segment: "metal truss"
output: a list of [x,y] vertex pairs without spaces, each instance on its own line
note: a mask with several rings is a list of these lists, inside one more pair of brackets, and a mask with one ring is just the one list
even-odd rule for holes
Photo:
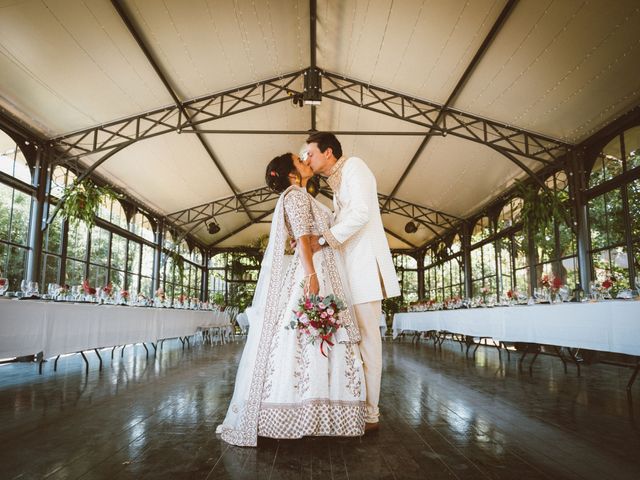
[[378,193],[379,202],[382,214],[387,213],[392,213],[412,219],[428,227],[449,229],[447,228],[452,228],[463,220],[458,217],[425,207],[382,194]]
[[255,208],[263,204],[271,201],[275,201],[279,198],[279,194],[273,192],[266,187],[256,189],[236,195],[230,196],[204,204],[175,212],[168,215],[167,218],[177,226],[184,228],[194,224],[203,222],[224,214],[243,210],[243,204],[254,213],[263,213],[266,211]]
[[[230,196],[211,202],[175,212],[167,215],[166,219],[178,228],[193,230],[199,224],[228,213],[243,211],[242,201],[256,216],[260,220],[272,212],[273,208],[270,206],[266,209],[259,206],[277,201],[279,194],[273,192],[266,187],[262,188],[245,192],[237,196]],[[457,217],[419,205],[389,197],[383,194],[378,194],[381,213],[390,213],[403,216],[426,226],[435,233],[439,233],[434,229],[445,229],[452,228],[462,220]],[[323,187],[320,192],[331,199],[331,191],[326,187],[326,183],[323,179]],[[401,237],[397,237],[406,243],[412,245],[408,240]],[[249,222],[245,227],[258,222]]]
[[[54,138],[50,140],[51,146],[55,148],[61,163],[91,154],[108,151],[124,144],[146,139],[168,133],[181,131],[204,123],[288,100],[295,94],[301,94],[303,78],[306,69],[218,93],[186,101],[176,105],[169,106],[149,112]],[[182,109],[187,112],[191,118],[185,118]]]
[[[434,103],[378,87],[334,73],[322,71],[323,83],[323,97],[372,111],[428,128],[442,135],[452,135],[482,144],[491,145],[497,149],[529,158],[547,164],[552,163],[565,155],[570,145],[553,138],[487,119]],[[442,119],[437,120],[440,114]]]

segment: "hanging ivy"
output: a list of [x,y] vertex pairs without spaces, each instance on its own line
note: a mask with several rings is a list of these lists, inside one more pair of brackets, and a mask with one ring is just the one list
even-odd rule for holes
[[540,189],[533,184],[517,181],[516,186],[516,194],[522,198],[523,202],[520,214],[523,226],[523,232],[526,237],[532,236],[535,244],[539,244],[544,238],[546,232],[554,226],[554,222],[564,222],[570,227],[568,212],[568,195],[565,191],[554,192],[548,189]]
[[90,230],[95,224],[95,216],[99,205],[107,199],[115,200],[119,198],[118,194],[108,186],[98,186],[90,180],[86,179],[78,183],[74,183],[64,189],[63,196],[64,202],[62,206],[62,214],[67,220],[73,224],[81,222],[85,223]]
[[182,288],[184,281],[184,258],[176,251],[171,251],[168,255],[171,259],[174,265],[178,272],[179,280],[178,282]]

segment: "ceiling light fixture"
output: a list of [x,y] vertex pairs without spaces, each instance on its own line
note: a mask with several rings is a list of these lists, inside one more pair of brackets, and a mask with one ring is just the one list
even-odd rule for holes
[[409,234],[415,233],[418,229],[418,227],[416,223],[412,221],[410,221],[405,225],[404,230],[405,232]]
[[320,105],[322,100],[321,74],[319,70],[314,68],[311,68],[304,73],[304,87],[303,96],[304,104],[309,105]]
[[208,224],[208,233],[212,235],[214,235],[220,232],[221,228],[216,222],[215,220]]

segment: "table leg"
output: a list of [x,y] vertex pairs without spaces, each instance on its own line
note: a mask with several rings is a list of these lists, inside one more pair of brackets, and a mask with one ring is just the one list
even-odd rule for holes
[[98,349],[94,349],[95,352],[98,357],[100,363],[99,368],[99,370],[102,370],[103,364],[102,359],[99,353]]
[[88,360],[84,354],[84,353],[82,350],[80,353],[86,365],[86,375],[88,375],[89,371],[89,364]]

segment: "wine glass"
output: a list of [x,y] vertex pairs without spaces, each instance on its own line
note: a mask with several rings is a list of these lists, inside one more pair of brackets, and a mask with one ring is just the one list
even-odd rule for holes
[[39,287],[38,282],[33,281],[29,281],[31,282],[28,282],[28,294],[31,295],[38,295],[39,291]]
[[28,287],[28,281],[24,279],[21,281],[20,287],[22,294],[23,297],[27,295]]
[[6,294],[4,293],[8,290],[9,284],[8,278],[0,277],[0,296]]

